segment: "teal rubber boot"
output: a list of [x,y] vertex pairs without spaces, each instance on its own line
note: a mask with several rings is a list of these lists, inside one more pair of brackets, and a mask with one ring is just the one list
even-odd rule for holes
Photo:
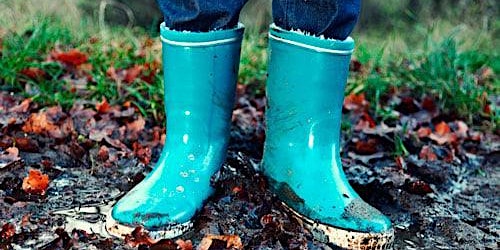
[[324,39],[282,29],[272,24],[269,36],[269,51],[270,57],[268,70],[266,123],[267,127],[262,168],[269,181],[270,187],[288,210],[309,229],[318,240],[348,249],[387,249],[392,245],[393,231],[390,220],[376,209],[364,202],[349,184],[343,171],[340,156],[340,128],[345,84],[347,79],[350,57],[354,47],[354,42],[351,37],[343,41]]
[[183,32],[171,30],[161,24],[161,37],[162,41],[166,116],[167,116],[167,138],[161,156],[150,174],[114,205],[107,217],[106,228],[110,234],[119,237],[129,234],[138,226],[142,226],[152,239],[173,238],[179,236],[192,227],[192,218],[203,206],[205,201],[213,192],[210,182],[211,177],[222,165],[226,157],[237,78],[243,29],[242,25],[235,29],[206,32]]

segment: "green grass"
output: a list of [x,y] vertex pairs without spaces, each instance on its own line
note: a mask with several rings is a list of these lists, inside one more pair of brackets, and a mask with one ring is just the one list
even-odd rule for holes
[[[153,38],[155,42],[151,44],[149,34],[140,28],[131,29],[98,27],[90,21],[68,24],[66,20],[52,16],[35,16],[31,22],[25,20],[0,31],[1,46],[0,69],[0,89],[11,91],[31,97],[43,105],[59,104],[68,109],[76,100],[101,101],[103,97],[115,105],[130,101],[145,115],[154,117],[157,121],[163,119],[163,110],[161,69],[150,84],[138,78],[130,84],[119,84],[105,74],[109,68],[124,69],[147,63],[162,62],[158,38]],[[346,93],[365,93],[378,122],[394,119],[393,105],[387,98],[389,91],[395,89],[418,99],[428,96],[435,98],[439,107],[446,112],[472,122],[486,118],[483,110],[490,96],[498,96],[500,83],[495,76],[500,70],[499,54],[494,44],[499,40],[495,38],[499,24],[489,30],[476,30],[465,27],[451,27],[445,24],[426,26],[420,23],[404,33],[397,31],[383,36],[372,31],[353,35],[358,42],[354,57],[363,65],[363,71],[351,73]],[[242,47],[239,83],[264,86],[267,73],[267,39],[265,33],[247,32]],[[74,91],[75,82],[82,79],[82,75],[70,76],[61,63],[45,61],[54,49],[65,51],[74,48],[89,55],[89,64],[93,66],[87,72],[90,76],[84,91]],[[40,79],[30,79],[19,72],[30,67],[40,68],[48,74]],[[498,112],[493,105],[493,114],[487,119],[495,129],[499,124]],[[481,72],[490,68],[493,75],[481,80]],[[263,88],[254,88],[258,91]]]

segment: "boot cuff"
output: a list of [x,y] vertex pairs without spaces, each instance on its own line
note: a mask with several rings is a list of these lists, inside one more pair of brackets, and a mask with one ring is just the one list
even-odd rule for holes
[[315,36],[299,30],[295,30],[289,31],[279,27],[273,23],[270,27],[269,38],[275,40],[286,43],[321,52],[348,55],[352,54],[354,47],[354,41],[350,36],[344,40],[329,39],[321,36]]
[[238,26],[233,29],[220,30],[216,30],[207,32],[202,32],[180,31],[173,30],[165,26],[165,22],[160,25],[160,33],[162,42],[163,42],[169,45],[178,46],[201,47],[220,45],[230,43],[241,42],[242,37],[244,30],[243,24],[239,23]]

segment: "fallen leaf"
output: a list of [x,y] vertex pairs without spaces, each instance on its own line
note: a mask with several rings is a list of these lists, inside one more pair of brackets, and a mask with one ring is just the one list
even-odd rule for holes
[[43,174],[38,170],[34,169],[30,169],[29,174],[28,176],[24,178],[22,185],[22,189],[26,192],[31,194],[35,194],[44,195],[49,184],[49,179],[48,175]]
[[451,131],[450,127],[448,126],[446,122],[443,121],[436,125],[435,126],[435,130],[436,134],[440,136],[444,136],[450,133]]
[[191,242],[191,240],[187,240],[185,241],[181,239],[179,239],[175,241],[175,244],[177,244],[178,249],[183,250],[193,250],[192,240]]
[[9,112],[20,113],[24,113],[28,112],[29,108],[30,105],[32,101],[31,98],[26,98],[28,99],[24,99],[20,104],[10,108],[9,111]]
[[16,147],[22,151],[29,152],[39,152],[40,149],[38,144],[37,141],[31,139],[27,137],[14,137],[14,139]]
[[139,134],[144,130],[146,122],[142,116],[140,116],[134,121],[129,123],[128,122],[126,126],[127,128],[127,138],[130,140],[137,140],[138,137],[139,139]]
[[38,68],[32,67],[28,68],[27,68],[20,71],[21,74],[29,78],[36,80],[43,78],[46,74],[45,71],[42,70]]
[[137,142],[134,142],[132,146],[133,148],[134,155],[144,164],[146,165],[150,163],[151,159],[151,155],[152,153],[150,148],[146,146],[143,146]]
[[72,49],[72,50],[65,52],[52,52],[52,57],[56,60],[63,63],[73,66],[78,66],[88,61],[88,55],[76,49]]
[[433,191],[429,184],[425,182],[420,180],[415,180],[417,181],[411,182],[408,186],[408,192],[413,193],[411,194],[424,195],[430,193],[434,192]]
[[426,96],[428,97],[423,98],[421,105],[423,109],[428,110],[426,111],[432,112],[436,111],[437,107],[435,102],[433,98]]
[[433,147],[427,146],[423,146],[419,154],[419,157],[424,160],[430,161],[434,161],[438,159],[436,154],[434,152],[432,148]]
[[417,130],[417,136],[420,138],[428,137],[432,132],[432,130],[430,128],[426,127],[422,127]]
[[[0,233],[0,237],[1,241],[6,241],[8,240],[15,235],[16,230],[14,225],[10,223],[7,223],[3,225],[1,230]],[[8,249],[7,247],[6,249]]]
[[66,114],[62,110],[60,106],[54,106],[56,107],[51,107],[44,111],[43,110],[36,113],[32,113],[22,128],[23,131],[27,133],[46,134],[54,138],[59,138],[59,139],[67,137],[73,130],[73,124],[72,119],[68,118]]
[[109,159],[109,151],[108,147],[107,147],[104,145],[102,145],[99,149],[97,156],[97,159],[103,162]]
[[19,151],[17,147],[9,147],[1,154],[0,155],[0,162],[2,161],[7,163],[19,160]]
[[355,143],[355,149],[356,153],[364,155],[368,155],[376,153],[377,151],[378,140],[374,139],[375,138],[371,138],[366,141],[362,140],[356,140]]
[[107,113],[110,111],[110,105],[105,97],[103,97],[101,102],[98,103],[97,102],[95,106],[98,113],[102,114]]
[[369,103],[365,98],[365,93],[357,94],[352,93],[345,97],[344,101],[343,106],[346,110],[350,110],[359,111],[365,110],[369,107]]
[[213,240],[218,240],[226,242],[226,248],[243,249],[243,245],[239,236],[235,235],[214,235],[208,234],[201,241],[198,249],[203,250],[208,250],[212,244]]
[[148,232],[144,231],[142,227],[136,227],[132,232],[130,235],[126,235],[124,239],[126,243],[132,247],[135,247],[143,244],[149,246],[150,246],[158,241],[153,239],[149,236]]
[[442,136],[437,134],[438,133],[431,133],[433,134],[429,135],[429,138],[434,141],[440,145],[448,144],[446,143],[452,144],[456,143],[458,139],[456,134],[454,133],[449,133]]
[[143,69],[143,67],[139,65],[135,65],[132,67],[127,69],[126,72],[124,79],[123,79],[125,83],[129,83],[129,84],[135,81],[141,73]]

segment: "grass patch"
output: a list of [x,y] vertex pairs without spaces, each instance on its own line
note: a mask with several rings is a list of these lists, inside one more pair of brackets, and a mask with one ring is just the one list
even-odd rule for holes
[[[98,27],[89,21],[69,24],[57,17],[35,15],[31,22],[24,20],[21,24],[1,31],[0,89],[14,92],[29,96],[43,105],[60,104],[68,109],[78,99],[93,102],[100,101],[105,98],[112,103],[132,102],[146,116],[151,116],[158,120],[163,120],[163,84],[161,68],[161,46],[158,38],[151,38],[146,31],[139,28],[130,29]],[[461,118],[474,121],[483,116],[485,107],[491,102],[491,98],[499,95],[499,83],[496,77],[500,69],[498,50],[494,46],[496,26],[490,31],[476,31],[464,27],[452,28],[444,24],[429,27],[415,25],[414,32],[394,33],[381,37],[369,33],[354,34],[358,43],[354,57],[362,64],[362,69],[351,73],[346,93],[365,93],[377,121],[394,120],[393,104],[386,98],[391,91],[406,91],[416,98],[432,97],[436,99],[440,108]],[[267,33],[247,32],[244,37],[238,81],[243,84],[254,84],[264,86],[267,73]],[[76,49],[88,55],[86,66],[69,74],[67,67],[56,61],[47,60],[53,51],[66,51]],[[117,80],[110,76],[111,68],[122,75],[136,66],[144,67],[142,72],[132,81]],[[22,71],[30,68],[41,69],[46,75],[42,78],[27,77]],[[491,121],[495,128],[499,123],[498,112],[493,104]],[[143,77],[152,72],[152,78],[146,81]],[[144,65],[157,65],[151,69]],[[263,88],[255,88],[257,92]]]

